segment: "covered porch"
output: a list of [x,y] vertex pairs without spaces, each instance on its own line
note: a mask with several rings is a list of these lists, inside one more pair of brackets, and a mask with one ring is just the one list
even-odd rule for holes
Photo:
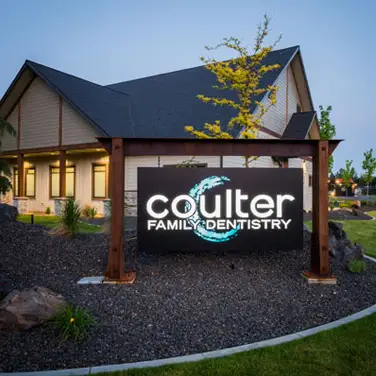
[[96,209],[98,216],[108,215],[110,190],[109,185],[109,169],[110,155],[98,144],[94,143],[90,145],[74,145],[57,148],[43,148],[10,152],[4,153],[1,157],[7,159],[11,167],[13,189],[1,200],[15,206],[21,214],[30,213],[44,213],[48,212],[60,216],[62,203],[69,198],[74,198],[83,208],[86,204]]

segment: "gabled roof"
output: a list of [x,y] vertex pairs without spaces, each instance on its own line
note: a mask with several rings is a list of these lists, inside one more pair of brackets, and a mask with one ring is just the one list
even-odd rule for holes
[[[217,84],[215,75],[202,66],[164,74],[104,86],[79,78],[31,61],[27,60],[1,101],[0,106],[0,116],[5,116],[16,103],[23,91],[35,76],[40,77],[96,128],[101,135],[113,137],[162,138],[185,138],[190,136],[184,129],[184,125],[192,125],[198,129],[202,129],[204,124],[219,119],[224,126],[235,114],[234,109],[205,104],[196,98],[199,93],[208,96],[224,96],[230,99],[235,99],[235,93],[231,91],[218,91],[211,86]],[[260,83],[260,87],[265,87],[274,84],[280,73],[292,60],[299,51],[299,46],[273,51],[264,59],[263,64],[279,64],[280,68],[264,75]],[[237,137],[239,130],[234,128],[233,136]],[[263,96],[259,96],[256,100],[261,101]],[[254,104],[252,111],[257,108]]]
[[310,111],[308,112],[302,112],[294,113],[291,117],[281,138],[290,139],[303,139],[307,138],[309,132],[316,117],[316,111]]
[[123,128],[127,130],[128,137],[135,136],[132,126],[132,122],[130,117],[129,96],[125,94],[86,80],[73,76],[43,65],[27,60],[0,103],[0,108],[5,101],[13,86],[17,85],[18,78],[31,71],[33,74],[28,73],[28,82],[23,83],[26,87],[35,76],[40,77],[46,84],[60,95],[74,108],[96,128],[100,135],[109,136],[121,135],[117,132]]
[[[219,119],[223,125],[227,124],[235,114],[235,110],[227,107],[217,107],[203,103],[196,98],[199,93],[208,96],[219,96],[234,100],[236,94],[231,91],[219,91],[211,86],[217,85],[216,76],[202,66],[173,72],[139,79],[112,84],[107,87],[128,94],[132,97],[132,113],[137,125],[137,137],[166,137],[170,138],[189,137],[184,129],[184,125],[192,125],[198,129],[202,129],[205,122],[212,122]],[[273,84],[281,72],[288,64],[299,50],[298,46],[273,51],[263,60],[264,65],[279,64],[280,68],[264,75],[260,83],[260,87],[266,87]],[[233,129],[233,136],[237,136],[239,130]],[[257,101],[263,98],[258,96]],[[251,110],[255,111],[255,105]]]

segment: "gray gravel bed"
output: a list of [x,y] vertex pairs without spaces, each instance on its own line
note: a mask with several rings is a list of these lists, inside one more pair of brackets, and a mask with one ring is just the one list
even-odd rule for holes
[[137,279],[135,285],[76,285],[77,280],[86,275],[102,275],[106,265],[108,240],[103,234],[80,235],[71,241],[47,235],[42,227],[17,223],[0,226],[0,273],[11,279],[14,288],[26,288],[38,284],[63,294],[69,302],[88,308],[96,317],[97,325],[91,328],[87,341],[75,345],[71,342],[61,343],[56,332],[45,325],[27,332],[15,333],[0,331],[0,371],[30,371],[81,367],[156,359],[219,349],[276,337],[330,322],[358,311],[376,303],[376,265],[368,261],[367,271],[362,274],[351,274],[334,262],[333,270],[338,279],[336,286],[308,285],[299,274],[309,266],[309,251],[267,252],[252,250],[243,253],[159,254],[136,254],[136,241],[128,241],[127,247],[137,268]]

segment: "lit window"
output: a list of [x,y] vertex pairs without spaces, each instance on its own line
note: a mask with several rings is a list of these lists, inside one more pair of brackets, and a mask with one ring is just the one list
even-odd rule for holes
[[16,198],[17,197],[19,196],[18,183],[18,168],[15,167],[14,169],[13,178],[13,194]]
[[92,180],[93,184],[92,191],[92,195],[93,199],[103,199],[107,197],[106,190],[106,178],[107,166],[105,165],[95,165],[94,163],[93,168],[93,178]]
[[35,196],[35,182],[36,184],[35,175],[35,168],[29,168],[27,169],[26,170],[26,190],[25,188],[26,193],[26,197],[30,197],[34,198]]
[[[60,190],[59,186],[60,182],[60,167],[50,167],[50,198],[56,198],[60,196]],[[75,166],[71,166],[66,168],[66,197],[75,197]]]

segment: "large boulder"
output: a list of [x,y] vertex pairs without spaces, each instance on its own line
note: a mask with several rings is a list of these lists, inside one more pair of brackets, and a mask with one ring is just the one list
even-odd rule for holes
[[53,316],[57,311],[60,308],[66,304],[66,302],[62,295],[55,293],[46,287],[34,286],[33,288],[27,289],[21,291],[15,290],[6,296],[0,304],[0,329],[27,330],[33,327],[41,324]]
[[[355,259],[358,260],[364,260],[364,250],[362,246],[358,244],[354,243],[354,245],[348,238],[346,233],[343,229],[343,223],[333,222],[330,221],[328,224],[328,249],[330,255],[346,265],[351,261]],[[308,249],[311,245],[311,233],[305,225],[304,227],[303,233],[304,245],[304,249]]]
[[16,207],[6,204],[4,204],[0,203],[0,223],[7,221],[16,221],[18,213],[18,211]]

